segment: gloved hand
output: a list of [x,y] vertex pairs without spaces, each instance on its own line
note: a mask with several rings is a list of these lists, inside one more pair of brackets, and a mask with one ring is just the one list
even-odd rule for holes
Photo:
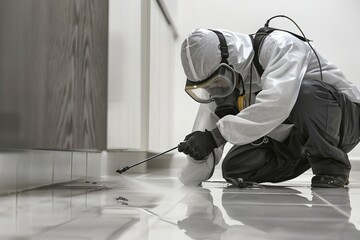
[[217,147],[214,139],[211,133],[207,130],[205,130],[205,132],[200,131],[196,131],[190,134],[185,137],[184,142],[181,142],[178,147],[178,151],[184,153],[188,155],[196,160],[202,160],[204,159]]

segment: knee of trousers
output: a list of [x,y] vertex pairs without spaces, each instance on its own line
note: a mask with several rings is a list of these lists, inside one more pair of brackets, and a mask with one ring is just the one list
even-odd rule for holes
[[244,166],[243,168],[244,162],[241,158],[239,160],[238,156],[236,156],[230,153],[231,154],[226,155],[222,163],[222,174],[225,179],[230,178],[238,178],[243,176],[240,176],[242,171],[244,170]]
[[238,161],[234,161],[234,159],[228,159],[231,161],[226,161],[226,159],[225,158],[222,164],[222,175],[224,179],[232,178],[234,179],[241,178],[245,180],[248,174],[244,171],[246,169],[242,167],[242,162]]
[[266,161],[267,150],[255,147],[249,144],[250,145],[240,146],[234,150],[229,152],[227,156],[224,159],[222,165],[222,173],[224,178],[230,177],[231,178],[240,178],[247,179],[248,175],[253,172],[256,171],[264,165]]

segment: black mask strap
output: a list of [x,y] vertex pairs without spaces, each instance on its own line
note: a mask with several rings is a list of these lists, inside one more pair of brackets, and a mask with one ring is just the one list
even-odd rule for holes
[[221,63],[224,63],[229,64],[227,59],[229,56],[228,48],[225,37],[224,36],[222,33],[216,30],[208,29],[211,31],[215,33],[218,37],[220,42],[219,47],[219,48],[221,52],[221,56],[222,58]]

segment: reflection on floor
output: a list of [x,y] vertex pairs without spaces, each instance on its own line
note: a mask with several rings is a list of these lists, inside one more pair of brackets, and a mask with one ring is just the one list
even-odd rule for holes
[[[312,175],[308,172],[296,179],[279,184],[264,184],[263,188],[251,189],[238,189],[229,187],[226,183],[219,182],[221,175],[217,169],[211,182],[204,183],[202,187],[184,187],[177,179],[177,170],[155,170],[147,174],[126,174],[88,183],[78,183],[73,186],[56,186],[52,188],[44,188],[0,197],[0,239],[94,239],[98,240],[105,239],[157,239],[265,239],[360,239],[360,172],[352,172],[350,188],[340,189],[311,189],[309,183]],[[91,184],[98,186],[91,188]]]

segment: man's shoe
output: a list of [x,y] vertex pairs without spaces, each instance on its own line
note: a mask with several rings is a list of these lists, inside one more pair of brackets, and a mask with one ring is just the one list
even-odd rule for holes
[[349,176],[343,175],[315,175],[312,179],[312,187],[327,188],[335,188],[344,187],[344,186],[349,184],[348,177]]

